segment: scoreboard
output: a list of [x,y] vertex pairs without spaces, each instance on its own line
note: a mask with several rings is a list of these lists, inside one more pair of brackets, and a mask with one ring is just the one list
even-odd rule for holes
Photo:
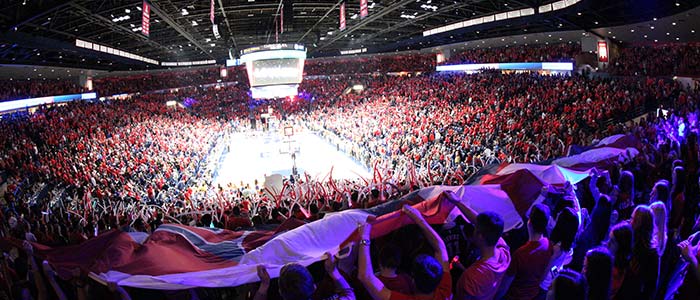
[[303,45],[295,44],[269,44],[246,49],[241,52],[241,62],[245,64],[253,98],[281,98],[296,95],[298,86],[303,81],[303,69],[306,56],[306,50]]

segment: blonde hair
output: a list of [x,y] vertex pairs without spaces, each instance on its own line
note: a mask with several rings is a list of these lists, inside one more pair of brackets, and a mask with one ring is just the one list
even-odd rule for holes
[[652,243],[655,245],[660,256],[664,253],[667,241],[667,211],[666,207],[664,203],[660,201],[656,201],[650,205],[650,209],[651,209],[654,216],[654,233],[653,238],[655,243]]

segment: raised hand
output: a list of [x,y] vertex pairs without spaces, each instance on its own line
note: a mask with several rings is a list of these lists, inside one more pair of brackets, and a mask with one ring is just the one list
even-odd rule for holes
[[328,252],[324,253],[328,258],[325,260],[324,265],[326,272],[332,276],[336,271],[337,273],[336,264],[336,260],[335,256]]
[[258,265],[257,268],[257,274],[260,279],[262,285],[269,285],[270,281],[270,276],[264,265]]
[[421,214],[417,209],[409,205],[405,204],[402,208],[402,212],[403,212],[410,216],[420,216]]

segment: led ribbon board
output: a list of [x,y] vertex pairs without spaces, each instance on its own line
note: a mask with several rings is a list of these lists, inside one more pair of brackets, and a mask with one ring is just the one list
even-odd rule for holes
[[97,98],[97,94],[93,92],[94,93],[72,94],[66,95],[52,96],[33,98],[24,99],[12,101],[0,102],[0,113],[33,107],[48,104],[57,103],[68,102],[76,100],[89,100]]
[[484,69],[509,70],[537,70],[560,71],[573,71],[573,63],[569,62],[533,62],[531,63],[499,63],[477,64],[467,64],[451,65],[437,66],[436,71],[476,71]]

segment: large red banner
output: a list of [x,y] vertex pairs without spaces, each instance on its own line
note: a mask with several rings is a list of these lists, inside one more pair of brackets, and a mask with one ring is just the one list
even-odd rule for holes
[[145,0],[143,1],[142,14],[142,23],[141,30],[144,35],[149,36],[150,32],[150,6]]
[[284,25],[283,21],[284,17],[283,10],[284,12],[284,4],[282,4],[280,12],[280,33],[284,33]]
[[609,55],[608,51],[607,42],[603,41],[599,41],[598,44],[598,56],[599,62],[608,62],[609,60]]
[[339,28],[340,30],[344,30],[346,27],[345,8],[345,2],[342,2],[340,8],[340,23]]
[[210,5],[210,19],[213,25],[215,22],[215,0],[211,0]]
[[360,18],[364,18],[364,17],[368,16],[368,1],[366,0],[360,0]]

